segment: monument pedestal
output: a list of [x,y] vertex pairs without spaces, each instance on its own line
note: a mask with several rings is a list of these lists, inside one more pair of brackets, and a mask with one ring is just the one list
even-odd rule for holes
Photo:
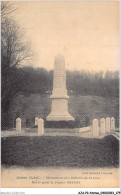
[[51,113],[47,116],[46,120],[49,121],[74,121],[75,119],[69,114],[68,109],[68,100],[69,96],[67,95],[66,84],[66,76],[65,65],[65,61],[63,57],[64,56],[56,56],[55,60],[54,69],[53,89],[53,91],[51,96],[52,102]]
[[52,107],[51,112],[47,117],[47,119],[46,117],[47,121],[72,121],[70,120],[74,121],[75,119],[69,114],[68,109],[68,99],[66,98],[53,98],[52,101]]

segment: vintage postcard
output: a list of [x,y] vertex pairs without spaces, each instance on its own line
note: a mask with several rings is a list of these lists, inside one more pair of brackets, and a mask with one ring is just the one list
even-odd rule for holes
[[119,188],[119,142],[120,138],[119,123],[119,11],[120,3],[117,1],[2,1],[1,4],[1,187],[4,188]]

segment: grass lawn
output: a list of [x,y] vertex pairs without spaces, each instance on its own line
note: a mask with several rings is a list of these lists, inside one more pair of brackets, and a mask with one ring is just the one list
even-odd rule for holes
[[70,167],[79,168],[90,167],[88,168],[95,167],[119,167],[119,142],[116,138],[112,136],[108,136],[102,139],[89,139],[77,137],[63,136],[43,136],[41,137],[10,137],[2,138],[1,142],[2,146],[1,155],[1,159],[2,165],[8,166],[8,167],[13,165],[31,167]]

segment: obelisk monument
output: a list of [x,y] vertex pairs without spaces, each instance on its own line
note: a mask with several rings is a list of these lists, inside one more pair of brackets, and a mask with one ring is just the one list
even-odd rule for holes
[[64,57],[60,55],[58,55],[55,57],[54,68],[54,73],[53,84],[53,88],[52,95],[50,97],[52,100],[51,113],[47,116],[46,120],[49,121],[74,121],[75,119],[69,114],[68,109],[68,102],[69,96],[67,95],[66,82],[66,76],[65,61]]

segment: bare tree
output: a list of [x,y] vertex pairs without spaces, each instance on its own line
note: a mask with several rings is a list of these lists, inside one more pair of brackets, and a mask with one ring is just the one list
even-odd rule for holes
[[32,56],[32,52],[29,46],[25,43],[24,34],[16,23],[16,21],[11,17],[11,13],[16,9],[11,3],[7,2],[2,2],[1,7],[2,22],[1,25],[1,71],[2,75],[1,94],[1,105],[2,111],[3,113],[8,112],[11,103],[16,94],[19,92],[19,82],[20,82],[18,73],[19,71],[18,67],[24,65],[25,65],[26,62],[30,60]]
[[15,2],[3,1],[1,3],[1,15],[2,17],[10,14],[16,10],[17,8]]
[[23,34],[19,28],[16,24],[14,20],[7,18],[4,20],[4,24],[2,25],[1,34],[1,44],[2,52],[1,54],[2,66],[14,67],[20,65],[22,65],[23,61],[28,60],[30,59],[32,54],[29,46],[25,44],[23,36]]

